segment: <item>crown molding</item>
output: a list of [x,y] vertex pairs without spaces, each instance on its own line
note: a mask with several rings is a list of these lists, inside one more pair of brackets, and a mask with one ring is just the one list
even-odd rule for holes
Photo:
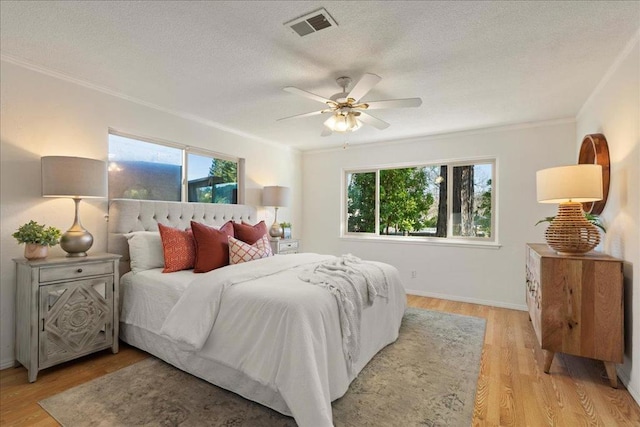
[[300,151],[298,148],[290,146],[241,131],[187,112],[166,108],[159,105],[142,100],[94,83],[45,67],[39,65],[5,53],[0,53],[0,61],[6,62],[23,68],[65,81],[96,91],[115,97],[162,112],[168,114],[213,128],[260,143],[265,144],[289,151]]
[[[422,135],[403,139],[349,145],[347,149],[368,149],[376,147],[419,142],[433,141],[468,136],[478,135],[533,128],[554,126],[568,124],[576,124],[576,119],[572,117],[521,123],[505,124],[486,127],[465,129],[456,131]],[[336,151],[342,151],[346,148],[342,146],[332,146],[332,147],[303,150],[303,154],[311,154]]]

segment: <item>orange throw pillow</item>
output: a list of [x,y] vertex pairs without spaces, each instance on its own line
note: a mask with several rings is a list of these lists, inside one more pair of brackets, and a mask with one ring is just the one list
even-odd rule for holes
[[162,242],[164,257],[164,266],[163,273],[168,273],[194,268],[196,249],[193,234],[191,230],[183,230],[163,225],[158,222],[158,226]]
[[262,221],[255,225],[251,225],[245,222],[239,223],[233,223],[234,231],[234,237],[248,244],[252,245],[262,238],[268,231],[267,227],[264,221]]
[[194,273],[201,273],[210,271],[225,266],[229,264],[229,255],[228,236],[234,237],[234,233],[233,222],[229,221],[218,229],[197,222],[191,221],[191,225],[195,242],[196,254],[194,268]]

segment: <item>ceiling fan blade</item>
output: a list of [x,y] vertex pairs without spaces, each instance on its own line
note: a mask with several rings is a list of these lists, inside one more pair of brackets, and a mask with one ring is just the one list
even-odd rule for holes
[[327,109],[323,110],[321,110],[317,111],[290,116],[278,119],[276,120],[279,121],[293,119],[306,117],[323,114],[328,113],[329,113],[333,110]]
[[323,130],[320,135],[323,137],[329,136],[333,133],[332,132],[329,128],[325,127],[324,126]]
[[347,97],[355,100],[356,102],[366,95],[382,78],[372,73],[365,73],[362,77],[356,84],[350,92]]
[[403,108],[416,107],[421,106],[422,102],[421,98],[408,98],[404,99],[386,100],[367,102],[366,105],[368,105],[367,110],[383,109],[396,108]]
[[312,99],[319,102],[330,105],[336,105],[336,102],[318,95],[303,90],[295,87],[284,87],[283,90],[290,93],[295,94]]
[[360,112],[360,113],[357,118],[361,121],[366,124],[368,124],[380,130],[383,130],[390,126],[390,124],[382,120],[372,116],[364,112]]

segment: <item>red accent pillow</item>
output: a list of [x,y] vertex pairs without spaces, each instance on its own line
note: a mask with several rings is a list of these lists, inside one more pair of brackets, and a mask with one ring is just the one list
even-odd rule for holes
[[164,257],[164,266],[163,273],[167,273],[190,269],[194,267],[196,251],[195,247],[195,243],[192,230],[181,230],[158,223],[158,226],[162,242]]
[[234,236],[233,222],[229,221],[218,229],[197,222],[191,221],[191,225],[195,242],[196,254],[194,268],[194,273],[201,273],[210,271],[225,266],[229,264],[229,255],[228,236]]
[[264,221],[262,221],[255,225],[251,225],[245,222],[239,223],[233,223],[234,231],[234,237],[250,245],[252,245],[262,238],[268,231],[267,227]]

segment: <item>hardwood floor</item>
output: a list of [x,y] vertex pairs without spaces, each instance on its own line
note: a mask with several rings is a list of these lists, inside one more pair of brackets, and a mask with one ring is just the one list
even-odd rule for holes
[[[473,426],[640,426],[640,408],[621,383],[618,390],[609,386],[603,362],[563,355],[556,355],[549,376],[542,371],[542,353],[538,347],[526,312],[415,296],[409,296],[408,301],[410,306],[486,318],[487,326],[473,419]],[[22,367],[0,370],[0,426],[55,426],[59,425],[36,402],[80,384],[135,363],[147,357],[146,353],[123,344],[117,356],[105,351],[40,372],[36,383],[28,384],[26,370]]]

